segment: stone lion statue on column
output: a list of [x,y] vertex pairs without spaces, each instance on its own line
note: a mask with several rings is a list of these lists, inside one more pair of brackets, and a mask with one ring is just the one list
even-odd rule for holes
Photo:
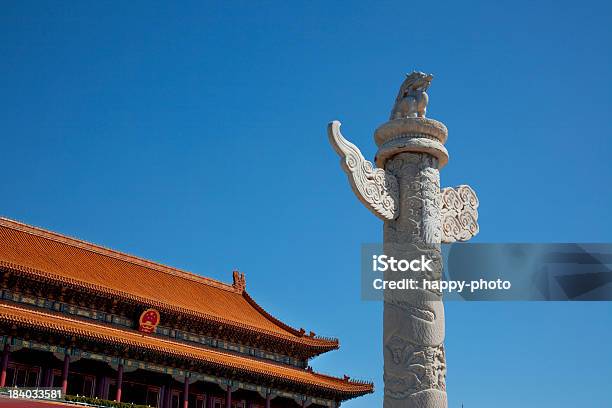
[[415,71],[410,74],[406,74],[406,78],[400,87],[395,103],[391,113],[390,120],[405,118],[425,117],[428,100],[428,96],[426,92],[433,78],[433,75],[424,73],[419,71]]

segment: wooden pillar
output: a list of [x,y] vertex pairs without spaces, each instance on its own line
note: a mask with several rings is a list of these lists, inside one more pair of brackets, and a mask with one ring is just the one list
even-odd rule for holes
[[117,378],[117,382],[116,399],[115,397],[116,402],[121,402],[122,387],[123,377],[123,364],[120,363],[118,366]]
[[213,394],[207,394],[206,397],[206,408],[213,408],[213,399],[214,401]]
[[159,408],[165,408],[165,399],[166,387],[165,385],[161,385],[160,387],[159,396]]
[[6,378],[7,372],[10,353],[10,344],[7,342],[4,346],[2,356],[1,366],[0,381],[0,387],[4,387],[6,383]]
[[231,386],[227,386],[226,401],[226,403],[225,408],[231,408],[232,396],[232,391]]
[[110,383],[111,380],[110,377],[106,376],[104,378],[104,382],[102,391],[101,398],[107,400],[109,399]]
[[46,387],[48,375],[48,369],[45,367],[41,365],[39,373],[39,386],[42,387]]
[[163,407],[165,408],[169,408],[171,407],[172,389],[172,379],[170,379],[166,387],[165,394],[164,403]]
[[186,375],[185,374],[184,380],[185,380],[184,384],[183,399],[183,408],[188,408],[188,403],[189,383],[189,377]]
[[102,398],[103,389],[103,385],[104,377],[100,375],[97,375],[96,378],[96,387],[94,397],[98,398]]
[[40,386],[43,387],[48,387],[48,380],[50,368],[45,367],[41,367],[40,374]]
[[62,370],[62,379],[61,386],[62,396],[66,395],[67,391],[68,381],[68,376],[70,360],[70,356],[69,354],[65,354],[64,358],[64,362]]
[[53,367],[49,367],[44,370],[44,377],[42,381],[42,386],[45,387],[52,387],[53,373]]
[[103,399],[108,399],[108,386],[109,378],[105,375],[103,375],[99,376],[97,391],[97,397]]
[[271,406],[271,395],[269,392],[266,396],[266,399],[265,408],[270,408]]

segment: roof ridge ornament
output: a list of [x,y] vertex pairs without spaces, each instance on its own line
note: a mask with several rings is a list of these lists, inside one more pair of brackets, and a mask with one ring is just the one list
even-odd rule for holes
[[238,291],[238,292],[243,293],[246,289],[246,280],[245,275],[244,273],[239,271],[240,270],[234,270],[232,274],[233,278],[233,282],[232,287]]

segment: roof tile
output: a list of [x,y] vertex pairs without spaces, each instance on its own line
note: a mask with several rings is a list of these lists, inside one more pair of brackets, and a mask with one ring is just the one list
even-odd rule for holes
[[305,336],[297,330],[275,319],[254,302],[250,296],[240,288],[187,272],[32,226],[0,217],[0,265],[25,272],[119,296],[126,297],[155,306],[193,315],[282,338],[308,346],[328,350],[338,347],[338,340]]
[[253,374],[260,375],[317,387],[331,391],[339,392],[347,396],[357,396],[372,392],[374,386],[370,383],[355,382],[309,371],[274,363],[257,360],[250,358],[175,341],[151,335],[146,335],[134,330],[121,329],[116,327],[95,323],[74,318],[0,302],[0,322],[19,325],[61,333],[69,335],[151,350],[184,358],[192,359]]

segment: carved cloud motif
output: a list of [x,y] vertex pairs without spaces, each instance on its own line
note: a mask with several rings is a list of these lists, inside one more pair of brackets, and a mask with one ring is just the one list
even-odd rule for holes
[[455,188],[451,187],[441,189],[442,204],[441,208],[442,228],[442,243],[449,243],[468,240],[474,236],[479,232],[477,207],[478,208],[479,202],[475,193],[468,185],[461,185]]
[[340,134],[340,121],[333,121],[328,126],[328,134],[331,145],[341,158],[341,165],[348,177],[352,190],[360,201],[373,213],[384,221],[394,219],[398,217],[399,187],[396,178],[389,172],[379,168],[375,168],[372,163],[364,158],[359,149]]

